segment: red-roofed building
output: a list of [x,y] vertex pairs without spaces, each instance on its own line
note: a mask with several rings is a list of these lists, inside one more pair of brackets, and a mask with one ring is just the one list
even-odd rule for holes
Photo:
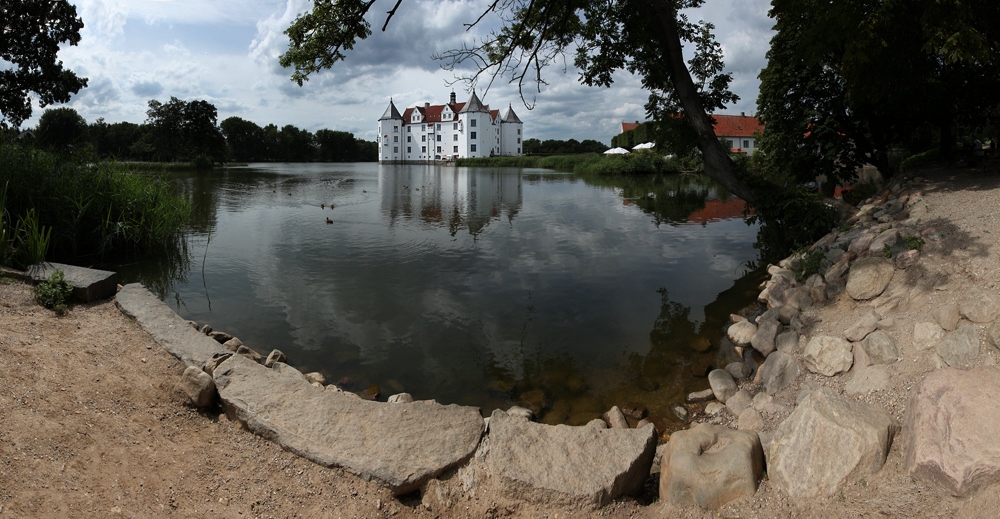
[[[744,112],[738,116],[714,114],[710,116],[715,119],[714,130],[717,137],[728,141],[728,146],[732,152],[741,153],[752,153],[757,147],[755,134],[763,133],[764,128],[755,116],[746,116]],[[622,133],[636,129],[641,124],[637,121],[633,123],[622,122]]]
[[391,101],[378,123],[379,162],[429,162],[468,157],[483,157],[499,155],[522,155],[523,124],[511,107],[503,114],[483,104],[474,92],[467,103],[457,103],[454,91],[448,104],[432,105],[426,103],[422,106],[406,108],[401,115]]

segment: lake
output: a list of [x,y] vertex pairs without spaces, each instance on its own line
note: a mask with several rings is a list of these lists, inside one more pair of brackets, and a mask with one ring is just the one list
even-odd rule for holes
[[591,178],[538,169],[511,169],[365,164],[263,164],[206,172],[170,173],[194,209],[183,248],[170,255],[114,266],[126,281],[141,281],[183,317],[232,334],[264,355],[278,348],[303,372],[320,371],[332,382],[358,392],[377,383],[383,396],[405,391],[420,399],[480,406],[485,416],[493,409],[519,405],[534,408],[547,423],[582,424],[612,407],[640,404],[663,423],[673,420],[669,408],[691,390],[707,388],[706,371],[737,359],[721,333],[728,316],[752,303],[763,274],[756,270],[755,229],[741,218],[742,204],[703,176],[683,174],[636,178]]

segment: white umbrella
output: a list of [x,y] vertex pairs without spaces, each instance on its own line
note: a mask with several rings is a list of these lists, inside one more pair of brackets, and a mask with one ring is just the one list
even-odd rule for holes
[[654,147],[655,147],[655,143],[651,142],[647,142],[645,143],[639,144],[635,146],[632,148],[633,150],[646,149],[650,149]]
[[603,153],[609,155],[614,154],[627,154],[631,153],[627,150],[623,148],[619,147],[615,147],[608,150]]

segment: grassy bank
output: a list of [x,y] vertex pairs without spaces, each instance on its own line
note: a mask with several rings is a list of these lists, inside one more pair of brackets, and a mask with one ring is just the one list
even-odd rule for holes
[[682,169],[677,161],[666,159],[658,154],[650,152],[642,152],[626,155],[607,155],[593,154],[538,156],[463,158],[456,161],[456,166],[483,167],[543,168],[560,171],[606,175],[669,173],[678,172]]
[[8,143],[0,143],[0,195],[0,240],[0,263],[20,268],[43,258],[54,261],[85,261],[112,254],[137,253],[158,249],[173,240],[190,213],[190,203],[174,194],[170,184],[152,175],[135,172],[130,165],[113,162],[90,163]]

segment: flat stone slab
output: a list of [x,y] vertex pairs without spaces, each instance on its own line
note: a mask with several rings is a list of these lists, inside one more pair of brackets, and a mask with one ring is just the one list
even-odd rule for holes
[[63,271],[66,282],[73,287],[73,298],[79,301],[86,302],[107,299],[115,296],[119,279],[117,272],[93,269],[58,263],[45,262],[29,266],[26,272],[27,277],[36,283],[49,279],[56,270]]
[[537,502],[555,502],[587,508],[602,506],[623,495],[639,493],[649,473],[656,450],[656,428],[648,426],[637,429],[600,429],[585,426],[547,425],[526,421],[496,409],[490,418],[486,464],[491,477],[496,479],[506,493]]
[[201,368],[215,353],[228,353],[227,349],[213,339],[197,331],[159,299],[139,283],[127,284],[116,296],[116,303],[124,314],[135,319],[153,338],[156,342],[187,365]]
[[382,480],[397,495],[417,490],[427,481],[470,458],[478,447],[484,428],[484,422],[478,408],[422,402],[406,403],[387,403],[368,401],[353,396],[313,386],[303,377],[289,370],[273,370],[238,355],[234,355],[214,369],[214,379],[228,415],[241,421],[253,432],[298,455],[325,466],[343,467],[365,478]]

